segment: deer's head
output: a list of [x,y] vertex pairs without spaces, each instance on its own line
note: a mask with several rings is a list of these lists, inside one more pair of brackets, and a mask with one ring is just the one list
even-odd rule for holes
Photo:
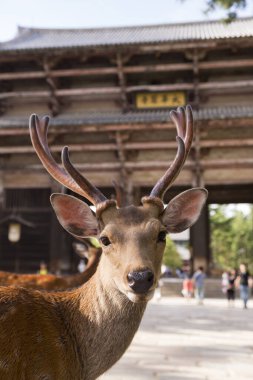
[[178,151],[172,164],[162,178],[156,183],[149,196],[142,198],[142,205],[138,207],[132,205],[120,208],[114,200],[109,200],[95,187],[71,164],[68,153],[68,148],[64,147],[62,151],[62,158],[63,170],[54,160],[49,150],[47,142],[47,133],[49,118],[45,117],[40,120],[35,114],[30,117],[30,132],[33,145],[41,161],[52,177],[73,191],[83,196],[97,206],[95,215],[87,204],[72,196],[61,194],[52,194],[51,203],[62,226],[70,233],[80,239],[93,236],[99,239],[103,250],[101,258],[100,268],[103,284],[112,286],[133,302],[140,302],[149,300],[153,294],[159,278],[161,265],[165,244],[166,234],[170,232],[181,232],[193,225],[198,218],[207,196],[207,191],[202,188],[194,188],[180,194],[171,200],[168,205],[164,208],[163,199],[164,194],[171,185],[179,173],[183,165],[191,146],[193,135],[193,123],[191,107],[187,106],[185,111],[183,107],[171,112],[171,117],[177,128]]

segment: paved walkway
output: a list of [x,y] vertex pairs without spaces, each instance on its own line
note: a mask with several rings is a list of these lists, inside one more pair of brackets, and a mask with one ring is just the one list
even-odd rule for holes
[[140,328],[131,346],[122,358],[112,369],[102,376],[99,380],[227,380],[253,380],[253,301],[250,301],[248,310],[242,310],[240,300],[236,301],[235,307],[228,307],[225,300],[216,300],[212,299],[206,300],[203,306],[196,305],[195,300],[187,301],[181,298],[164,298],[157,300],[152,300],[149,304]]

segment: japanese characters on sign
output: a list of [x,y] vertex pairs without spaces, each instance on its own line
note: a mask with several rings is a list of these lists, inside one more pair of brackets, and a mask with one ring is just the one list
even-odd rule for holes
[[150,93],[152,92],[147,92],[145,93],[140,93],[136,94],[136,106],[138,109],[159,108],[168,108],[180,106],[184,106],[186,103],[186,97],[184,92],[156,92]]

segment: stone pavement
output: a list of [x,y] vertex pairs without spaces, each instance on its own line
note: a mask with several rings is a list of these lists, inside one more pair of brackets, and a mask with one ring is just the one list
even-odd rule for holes
[[204,305],[196,305],[195,299],[188,301],[181,298],[172,298],[164,297],[159,300],[155,299],[150,302],[139,330],[128,350],[118,363],[99,379],[102,380],[227,380],[253,380],[253,301],[249,301],[249,310],[243,310],[240,300],[236,300],[235,307],[228,307],[226,300],[210,299],[205,300]]

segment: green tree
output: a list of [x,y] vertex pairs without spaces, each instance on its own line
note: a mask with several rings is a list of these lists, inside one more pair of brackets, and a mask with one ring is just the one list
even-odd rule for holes
[[166,241],[166,246],[163,259],[163,263],[168,266],[172,269],[181,268],[182,266],[182,260],[176,248],[176,246],[169,236],[167,236]]
[[237,268],[242,261],[249,265],[251,271],[253,271],[253,207],[251,206],[250,212],[247,216],[242,211],[235,210],[232,216],[227,216],[227,207],[224,205],[212,205],[210,208],[211,236],[211,245],[214,264],[221,269],[233,268],[231,267]]
[[237,211],[233,219],[232,228],[233,239],[231,247],[232,252],[233,252],[238,265],[241,262],[247,263],[252,273],[253,267],[253,208],[251,207],[250,214],[245,216],[241,211]]
[[207,0],[207,6],[206,13],[209,13],[213,11],[218,8],[221,8],[227,11],[227,20],[225,21],[231,21],[237,17],[237,11],[246,7],[247,5],[247,1],[245,0]]
[[[230,22],[234,20],[237,16],[237,12],[239,9],[243,9],[247,7],[248,1],[246,0],[206,0],[206,8],[205,13],[210,13],[214,11],[218,8],[225,10],[227,14],[227,18],[223,21],[227,22]],[[184,1],[186,0],[182,0],[180,1]]]

